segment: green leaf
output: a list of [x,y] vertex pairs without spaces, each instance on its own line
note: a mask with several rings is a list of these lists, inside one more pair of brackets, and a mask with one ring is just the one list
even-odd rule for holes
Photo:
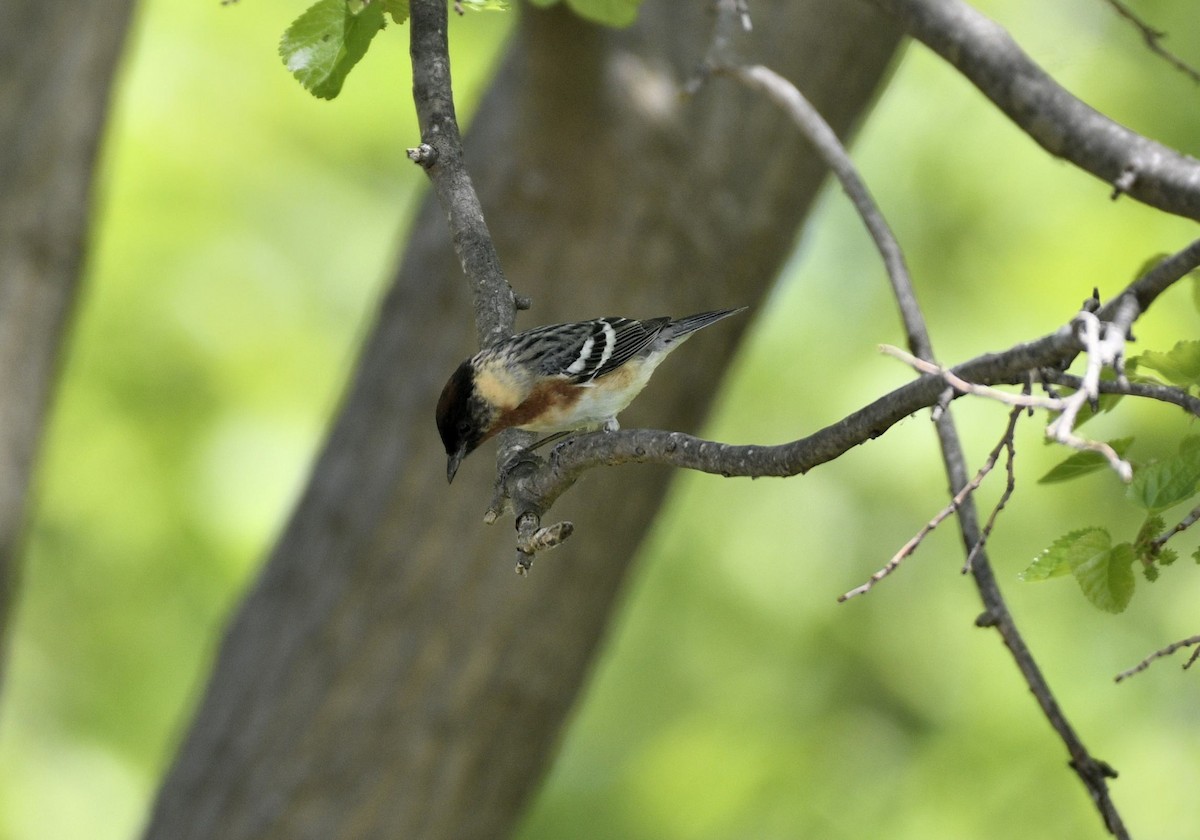
[[1200,564],[1200,546],[1191,555],[1197,564]]
[[1109,613],[1121,613],[1127,606],[1135,589],[1135,577],[1132,566],[1135,557],[1133,547],[1128,543],[1120,543],[1114,547],[1085,556],[1081,551],[1071,558],[1071,570],[1085,596],[1096,607]]
[[[1103,454],[1093,451],[1081,451],[1070,456],[1055,466],[1037,481],[1041,484],[1048,484],[1070,480],[1108,467],[1108,460]],[[1135,438],[1129,437],[1108,441],[1109,444],[1122,458]]]
[[1158,565],[1165,567],[1173,564],[1178,558],[1178,553],[1172,549],[1164,547],[1160,549],[1157,559]]
[[1140,527],[1134,542],[1135,548],[1140,555],[1149,552],[1151,543],[1166,529],[1165,521],[1162,517],[1155,514],[1149,514]]
[[1200,482],[1200,438],[1190,436],[1182,441],[1179,455],[1166,460],[1150,463],[1139,468],[1127,490],[1127,498],[1150,512],[1162,511],[1194,495]]
[[331,99],[337,96],[350,70],[365,54],[371,41],[384,25],[384,4],[379,2],[365,4],[343,0],[318,0],[285,30],[279,45],[279,54],[288,70],[314,95],[320,98]]
[[1153,564],[1144,564],[1142,567],[1143,575],[1147,581],[1153,583],[1159,578],[1159,568]]
[[1146,351],[1137,357],[1139,366],[1149,368],[1156,371],[1172,384],[1184,387],[1200,384],[1200,341],[1179,341],[1169,352]]
[[1018,578],[1025,582],[1039,581],[1066,574],[1078,563],[1099,553],[1105,552],[1111,547],[1111,538],[1108,532],[1101,528],[1094,527],[1071,532],[1059,538],[1032,561],[1029,567],[1019,573]]
[[[626,27],[635,22],[642,0],[566,0],[568,6],[580,17],[612,27]],[[560,0],[532,0],[534,5],[544,7],[552,6]]]
[[[409,13],[409,0],[381,0],[384,11],[388,14],[397,25],[402,25],[408,19]],[[469,0],[463,5],[475,5]]]

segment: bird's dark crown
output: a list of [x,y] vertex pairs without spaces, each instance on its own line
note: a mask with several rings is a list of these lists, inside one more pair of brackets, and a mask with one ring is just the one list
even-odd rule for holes
[[472,367],[468,359],[458,367],[445,386],[438,401],[436,411],[436,421],[447,455],[463,450],[464,454],[471,452],[482,440],[482,433],[472,409],[474,391]]

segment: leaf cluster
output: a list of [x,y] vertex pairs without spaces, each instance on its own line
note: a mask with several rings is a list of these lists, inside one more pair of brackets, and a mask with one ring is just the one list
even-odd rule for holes
[[[339,94],[349,73],[366,54],[374,38],[386,25],[388,16],[397,26],[406,23],[409,13],[409,0],[317,0],[286,29],[280,41],[278,51],[285,66],[308,91],[318,98],[333,99]],[[565,0],[566,4],[581,17],[609,26],[624,27],[634,23],[641,0]],[[509,10],[509,0],[456,0],[456,10]],[[561,0],[531,0],[535,6],[545,7],[554,5]]]
[[[1187,436],[1181,443],[1177,454],[1168,458],[1134,466],[1134,477],[1126,491],[1126,500],[1145,512],[1145,518],[1133,540],[1114,543],[1108,528],[1095,526],[1072,531],[1062,536],[1035,558],[1019,577],[1026,582],[1045,580],[1068,574],[1074,576],[1085,596],[1093,605],[1107,612],[1120,613],[1128,606],[1135,588],[1134,561],[1140,561],[1145,578],[1152,582],[1158,578],[1159,569],[1175,562],[1178,553],[1164,546],[1166,525],[1161,513],[1195,496],[1200,490],[1200,436]],[[1045,483],[1070,480],[1100,469],[1105,463],[1102,457],[1090,452],[1076,454],[1056,466],[1040,480]],[[1122,456],[1133,442],[1132,437],[1109,442]],[[1200,548],[1192,555],[1200,564]]]

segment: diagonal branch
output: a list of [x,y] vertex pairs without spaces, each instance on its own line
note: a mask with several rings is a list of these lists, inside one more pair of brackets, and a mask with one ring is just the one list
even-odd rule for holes
[[1074,97],[1049,76],[1018,45],[1002,27],[961,0],[871,0],[876,6],[895,17],[912,36],[953,65],[1027,134],[1051,154],[1065,159],[1114,187],[1114,197],[1122,193],[1165,212],[1200,220],[1200,161],[1147,138],[1115,122]]

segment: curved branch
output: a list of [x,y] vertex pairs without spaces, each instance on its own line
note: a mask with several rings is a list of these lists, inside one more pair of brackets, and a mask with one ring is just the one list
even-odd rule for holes
[[[548,462],[533,458],[525,469],[515,470],[507,477],[505,492],[518,515],[531,511],[539,516],[585,471],[596,466],[630,463],[655,463],[731,477],[785,477],[803,474],[880,435],[905,417],[939,403],[948,388],[942,374],[927,374],[907,383],[836,422],[805,437],[778,445],[736,445],[705,440],[679,432],[639,429],[579,435],[556,447]],[[1062,370],[1086,344],[1070,323],[1049,334],[999,353],[985,354],[949,369],[954,375],[968,382],[985,385],[1018,384],[1032,371]],[[1163,291],[1200,265],[1200,239],[1160,262],[1097,311],[1096,317],[1106,321],[1120,315],[1123,323],[1133,323]],[[1126,392],[1163,399],[1162,393],[1129,382]],[[1103,382],[1102,389],[1121,387]]]
[[897,18],[909,33],[954,66],[1040,146],[1114,186],[1114,198],[1121,193],[1169,213],[1200,220],[1200,161],[1145,137],[1107,118],[1065,90],[1036,64],[1001,26],[960,0],[872,0],[876,6]]

